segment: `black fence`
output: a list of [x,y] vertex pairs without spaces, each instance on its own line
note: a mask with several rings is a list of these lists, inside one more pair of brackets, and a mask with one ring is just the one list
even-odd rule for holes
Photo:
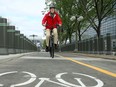
[[22,34],[19,32],[21,31],[15,30],[15,26],[10,25],[7,23],[7,19],[5,18],[0,18],[0,55],[5,54],[12,54],[21,53],[28,52],[37,51],[37,49],[36,45],[27,38]]
[[[78,42],[78,49],[77,47],[78,51],[79,52],[83,53],[87,53],[102,54],[111,54],[116,53],[116,35],[112,35],[108,34],[104,36],[100,36],[99,40],[97,37],[95,37],[84,40]],[[75,43],[71,43],[73,44],[68,44],[63,46],[62,44],[62,51],[74,51],[75,49]]]

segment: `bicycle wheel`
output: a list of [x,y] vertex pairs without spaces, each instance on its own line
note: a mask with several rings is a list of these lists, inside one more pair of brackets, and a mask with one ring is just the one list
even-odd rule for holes
[[50,46],[49,51],[50,53],[50,57],[54,58],[54,45],[53,40],[50,40]]
[[54,57],[54,45],[52,43],[52,46],[50,48],[50,55],[53,59]]

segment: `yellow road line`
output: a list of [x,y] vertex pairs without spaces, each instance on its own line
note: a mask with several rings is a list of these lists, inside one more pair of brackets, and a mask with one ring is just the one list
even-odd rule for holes
[[66,59],[76,63],[82,65],[93,69],[103,73],[109,75],[113,77],[116,77],[116,73],[113,73],[109,71],[96,67],[82,62],[75,60],[71,58],[65,57],[58,55],[56,56],[58,56]]

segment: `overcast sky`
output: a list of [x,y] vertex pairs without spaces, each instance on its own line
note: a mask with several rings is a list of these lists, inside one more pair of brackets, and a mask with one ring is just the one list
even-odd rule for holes
[[38,35],[40,39],[41,38],[42,38],[44,34],[43,35],[43,31],[44,27],[42,27],[41,22],[41,21],[43,17],[42,13],[40,12],[44,10],[45,6],[45,0],[0,0],[0,16],[7,18],[8,18],[11,24],[11,25],[15,25],[17,28],[17,29],[21,31],[21,33],[22,33],[27,36],[34,34]]

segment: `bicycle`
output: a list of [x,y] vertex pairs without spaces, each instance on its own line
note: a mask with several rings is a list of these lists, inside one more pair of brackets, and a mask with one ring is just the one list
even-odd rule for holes
[[[54,41],[53,28],[52,30],[51,28],[50,33],[49,46],[50,57],[54,58]],[[63,33],[63,27],[62,27],[58,25],[56,25],[58,30],[60,31],[58,31],[60,35],[62,31]],[[60,41],[59,46],[59,50],[61,53],[61,45],[60,47],[61,43]],[[60,38],[59,38],[60,40],[62,39]]]
[[54,39],[53,30],[54,29],[50,30],[50,36],[49,43],[49,47],[50,57],[54,58]]
[[[50,57],[54,58],[54,49],[55,51],[54,46],[54,37],[53,32],[53,28],[51,28],[50,32],[49,45],[49,49]],[[57,25],[56,24],[57,28],[61,26]],[[47,25],[45,26],[50,26],[48,25]]]

